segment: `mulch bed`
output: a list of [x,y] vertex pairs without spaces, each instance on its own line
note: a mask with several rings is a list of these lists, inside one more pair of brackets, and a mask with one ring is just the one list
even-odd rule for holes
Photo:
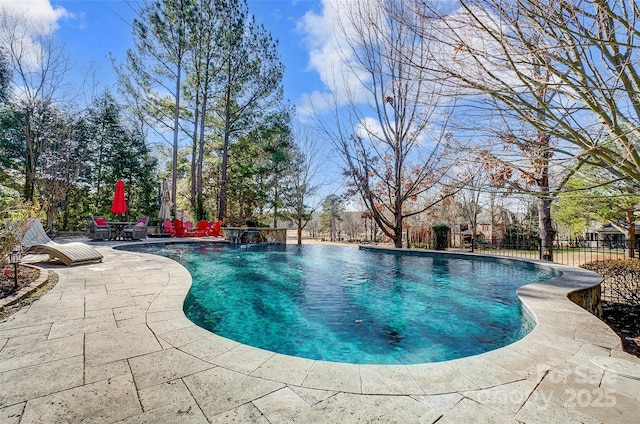
[[[625,351],[636,356],[640,357],[640,312],[637,308],[633,308],[626,305],[614,303],[603,303],[603,308],[604,316],[603,321],[613,329],[621,339]],[[3,269],[0,275],[0,298],[4,298],[14,292],[14,280],[13,267],[8,267]],[[18,270],[18,290],[36,280],[40,274],[39,270],[24,266],[20,266]]]
[[640,309],[623,304],[603,302],[603,321],[612,328],[621,339],[625,351],[636,356],[640,357]]
[[3,298],[28,285],[40,276],[40,271],[31,267],[21,266],[18,267],[18,271],[17,290],[15,284],[14,269],[12,265],[8,267],[4,268],[0,274],[0,298]]

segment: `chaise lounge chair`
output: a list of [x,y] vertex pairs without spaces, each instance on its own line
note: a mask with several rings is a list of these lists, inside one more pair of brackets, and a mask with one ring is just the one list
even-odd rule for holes
[[48,254],[51,259],[57,259],[64,264],[68,266],[93,262],[101,262],[103,257],[96,249],[84,243],[79,242],[59,243],[52,241],[46,233],[40,221],[35,219],[28,224],[28,228],[22,237],[21,244],[26,253],[41,254]]

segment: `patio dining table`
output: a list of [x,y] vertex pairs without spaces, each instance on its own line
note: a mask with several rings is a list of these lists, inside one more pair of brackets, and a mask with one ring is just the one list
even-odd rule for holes
[[124,235],[124,230],[126,226],[131,225],[135,225],[136,223],[135,222],[115,221],[108,221],[107,224],[115,229],[114,233],[110,239],[113,240],[118,240],[118,239],[122,240],[125,238]]

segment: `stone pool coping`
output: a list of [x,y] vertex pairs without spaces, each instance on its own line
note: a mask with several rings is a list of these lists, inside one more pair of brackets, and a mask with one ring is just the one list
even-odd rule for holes
[[189,321],[181,308],[192,280],[186,269],[168,258],[112,249],[117,243],[96,246],[105,257],[102,263],[70,267],[51,266],[59,276],[58,285],[31,306],[0,322],[0,422],[44,422],[93,420],[103,422],[295,422],[352,422],[377,420],[383,422],[514,422],[621,422],[640,409],[640,381],[619,376],[594,366],[589,360],[595,356],[610,356],[640,363],[638,359],[622,351],[618,336],[599,320],[566,298],[569,293],[599,284],[601,278],[588,270],[552,265],[564,274],[553,280],[528,285],[517,291],[522,301],[538,323],[532,332],[517,342],[491,352],[450,361],[413,365],[357,365],[322,362],[282,355],[243,345],[210,333]]

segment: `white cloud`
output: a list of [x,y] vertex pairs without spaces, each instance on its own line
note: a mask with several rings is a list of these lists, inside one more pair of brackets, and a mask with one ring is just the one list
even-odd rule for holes
[[[322,8],[320,14],[312,11],[306,13],[298,24],[298,30],[302,32],[309,52],[309,68],[317,72],[327,91],[335,98],[332,102],[343,105],[349,102],[359,102],[365,100],[367,93],[362,86],[362,81],[368,81],[368,76],[364,73],[358,71],[353,57],[353,53],[347,40],[353,31],[346,16],[356,0],[350,1],[338,0],[322,0]],[[307,96],[307,100],[319,101],[322,97],[316,93]],[[314,108],[326,108],[326,105],[318,105],[314,104]],[[358,0],[363,5],[369,0]]]
[[48,35],[54,32],[58,27],[58,22],[62,19],[72,18],[74,16],[61,6],[53,6],[49,0],[0,0],[0,10],[14,16],[20,17],[26,29],[30,32],[32,36],[43,35]]
[[297,105],[296,110],[298,120],[302,123],[308,123],[313,120],[313,117],[317,115],[322,115],[330,109],[331,104],[330,93],[316,90],[312,92],[303,94],[301,104]]
[[[449,70],[462,76],[471,81],[475,81],[494,90],[528,90],[521,78],[513,68],[514,62],[518,69],[518,73],[533,76],[535,72],[531,64],[530,54],[520,46],[511,23],[480,7],[473,7],[468,10],[458,9],[445,16],[433,29],[441,41],[438,45],[434,45],[433,56],[441,68]],[[464,93],[475,93],[466,87],[457,87]],[[526,34],[526,29],[522,29]]]
[[379,120],[371,117],[364,117],[357,126],[355,130],[355,134],[361,138],[373,141],[377,139],[383,138],[383,130]]
[[63,19],[68,19],[74,16],[62,7],[52,5],[49,0],[0,0],[0,45],[9,55],[14,67],[20,65],[21,81],[32,80],[33,84],[19,85],[14,86],[14,93],[18,96],[23,96],[34,87],[42,83],[41,69],[46,66],[43,62],[47,60],[47,50],[50,46],[43,47],[43,41],[51,38],[58,27],[58,22]]

